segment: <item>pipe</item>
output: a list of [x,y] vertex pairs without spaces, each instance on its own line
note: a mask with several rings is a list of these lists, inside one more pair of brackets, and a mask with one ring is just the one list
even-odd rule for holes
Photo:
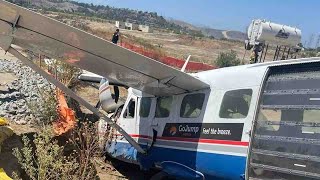
[[278,44],[276,48],[276,49],[273,60],[274,62],[276,60],[276,56],[278,51]]
[[267,44],[267,45],[264,56],[263,61],[264,63],[266,56],[266,55],[268,51],[269,44]]

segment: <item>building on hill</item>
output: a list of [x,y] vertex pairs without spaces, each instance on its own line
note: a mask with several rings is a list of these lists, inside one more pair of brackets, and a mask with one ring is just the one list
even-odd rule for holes
[[150,33],[153,32],[152,28],[150,26],[144,25],[139,25],[139,26],[138,30],[144,32]]
[[119,21],[115,21],[115,26],[120,29],[125,29],[125,22]]
[[133,23],[125,22],[125,29],[130,30],[138,30],[138,25]]
[[138,31],[150,33],[154,31],[153,30],[150,26],[146,25],[138,25],[135,23],[125,22],[119,21],[115,21],[115,26],[120,29],[134,30],[138,30]]

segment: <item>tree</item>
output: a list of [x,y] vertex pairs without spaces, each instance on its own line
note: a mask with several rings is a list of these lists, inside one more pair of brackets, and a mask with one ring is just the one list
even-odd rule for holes
[[235,51],[231,50],[230,52],[225,52],[227,53],[221,52],[219,55],[217,59],[215,64],[219,67],[221,68],[224,67],[236,66],[241,64],[240,60],[237,56],[237,53]]

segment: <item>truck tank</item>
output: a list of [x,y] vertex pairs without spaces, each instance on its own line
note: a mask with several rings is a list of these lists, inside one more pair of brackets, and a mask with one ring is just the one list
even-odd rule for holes
[[257,20],[253,20],[251,24],[249,25],[247,33],[250,45],[256,45],[257,43],[261,43],[277,45],[289,47],[296,47],[301,41],[301,30],[294,27],[278,24],[259,19]]

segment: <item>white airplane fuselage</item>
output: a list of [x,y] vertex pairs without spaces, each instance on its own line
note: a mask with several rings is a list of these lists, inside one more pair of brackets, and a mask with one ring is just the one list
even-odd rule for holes
[[253,67],[249,65],[236,67],[213,70],[194,74],[194,76],[210,85],[210,89],[206,89],[190,93],[176,95],[169,97],[156,97],[131,88],[128,91],[128,96],[120,116],[117,120],[117,123],[138,142],[147,149],[149,149],[147,155],[140,155],[119,133],[107,146],[108,153],[113,157],[138,164],[145,169],[152,167],[161,162],[168,161],[186,166],[202,174],[207,177],[215,176],[230,179],[239,179],[244,175],[245,171],[246,159],[250,136],[250,132],[253,119],[263,78],[267,70],[267,66]]
[[[164,97],[157,97],[132,88],[128,89],[127,99],[120,114],[115,121],[146,150],[146,154],[138,153],[136,149],[127,142],[125,138],[116,132],[111,140],[107,143],[106,148],[109,155],[115,158],[140,165],[142,169],[157,167],[171,175],[183,179],[245,179],[248,154],[248,149],[250,142],[254,123],[260,108],[260,97],[264,92],[265,82],[271,67],[281,67],[285,65],[297,64],[301,68],[300,64],[320,61],[316,59],[309,59],[291,60],[224,68],[192,74],[193,76],[210,85],[210,88],[192,92]],[[280,90],[288,88],[279,86]],[[307,89],[312,86],[302,86]],[[272,114],[266,114],[272,118]]]

